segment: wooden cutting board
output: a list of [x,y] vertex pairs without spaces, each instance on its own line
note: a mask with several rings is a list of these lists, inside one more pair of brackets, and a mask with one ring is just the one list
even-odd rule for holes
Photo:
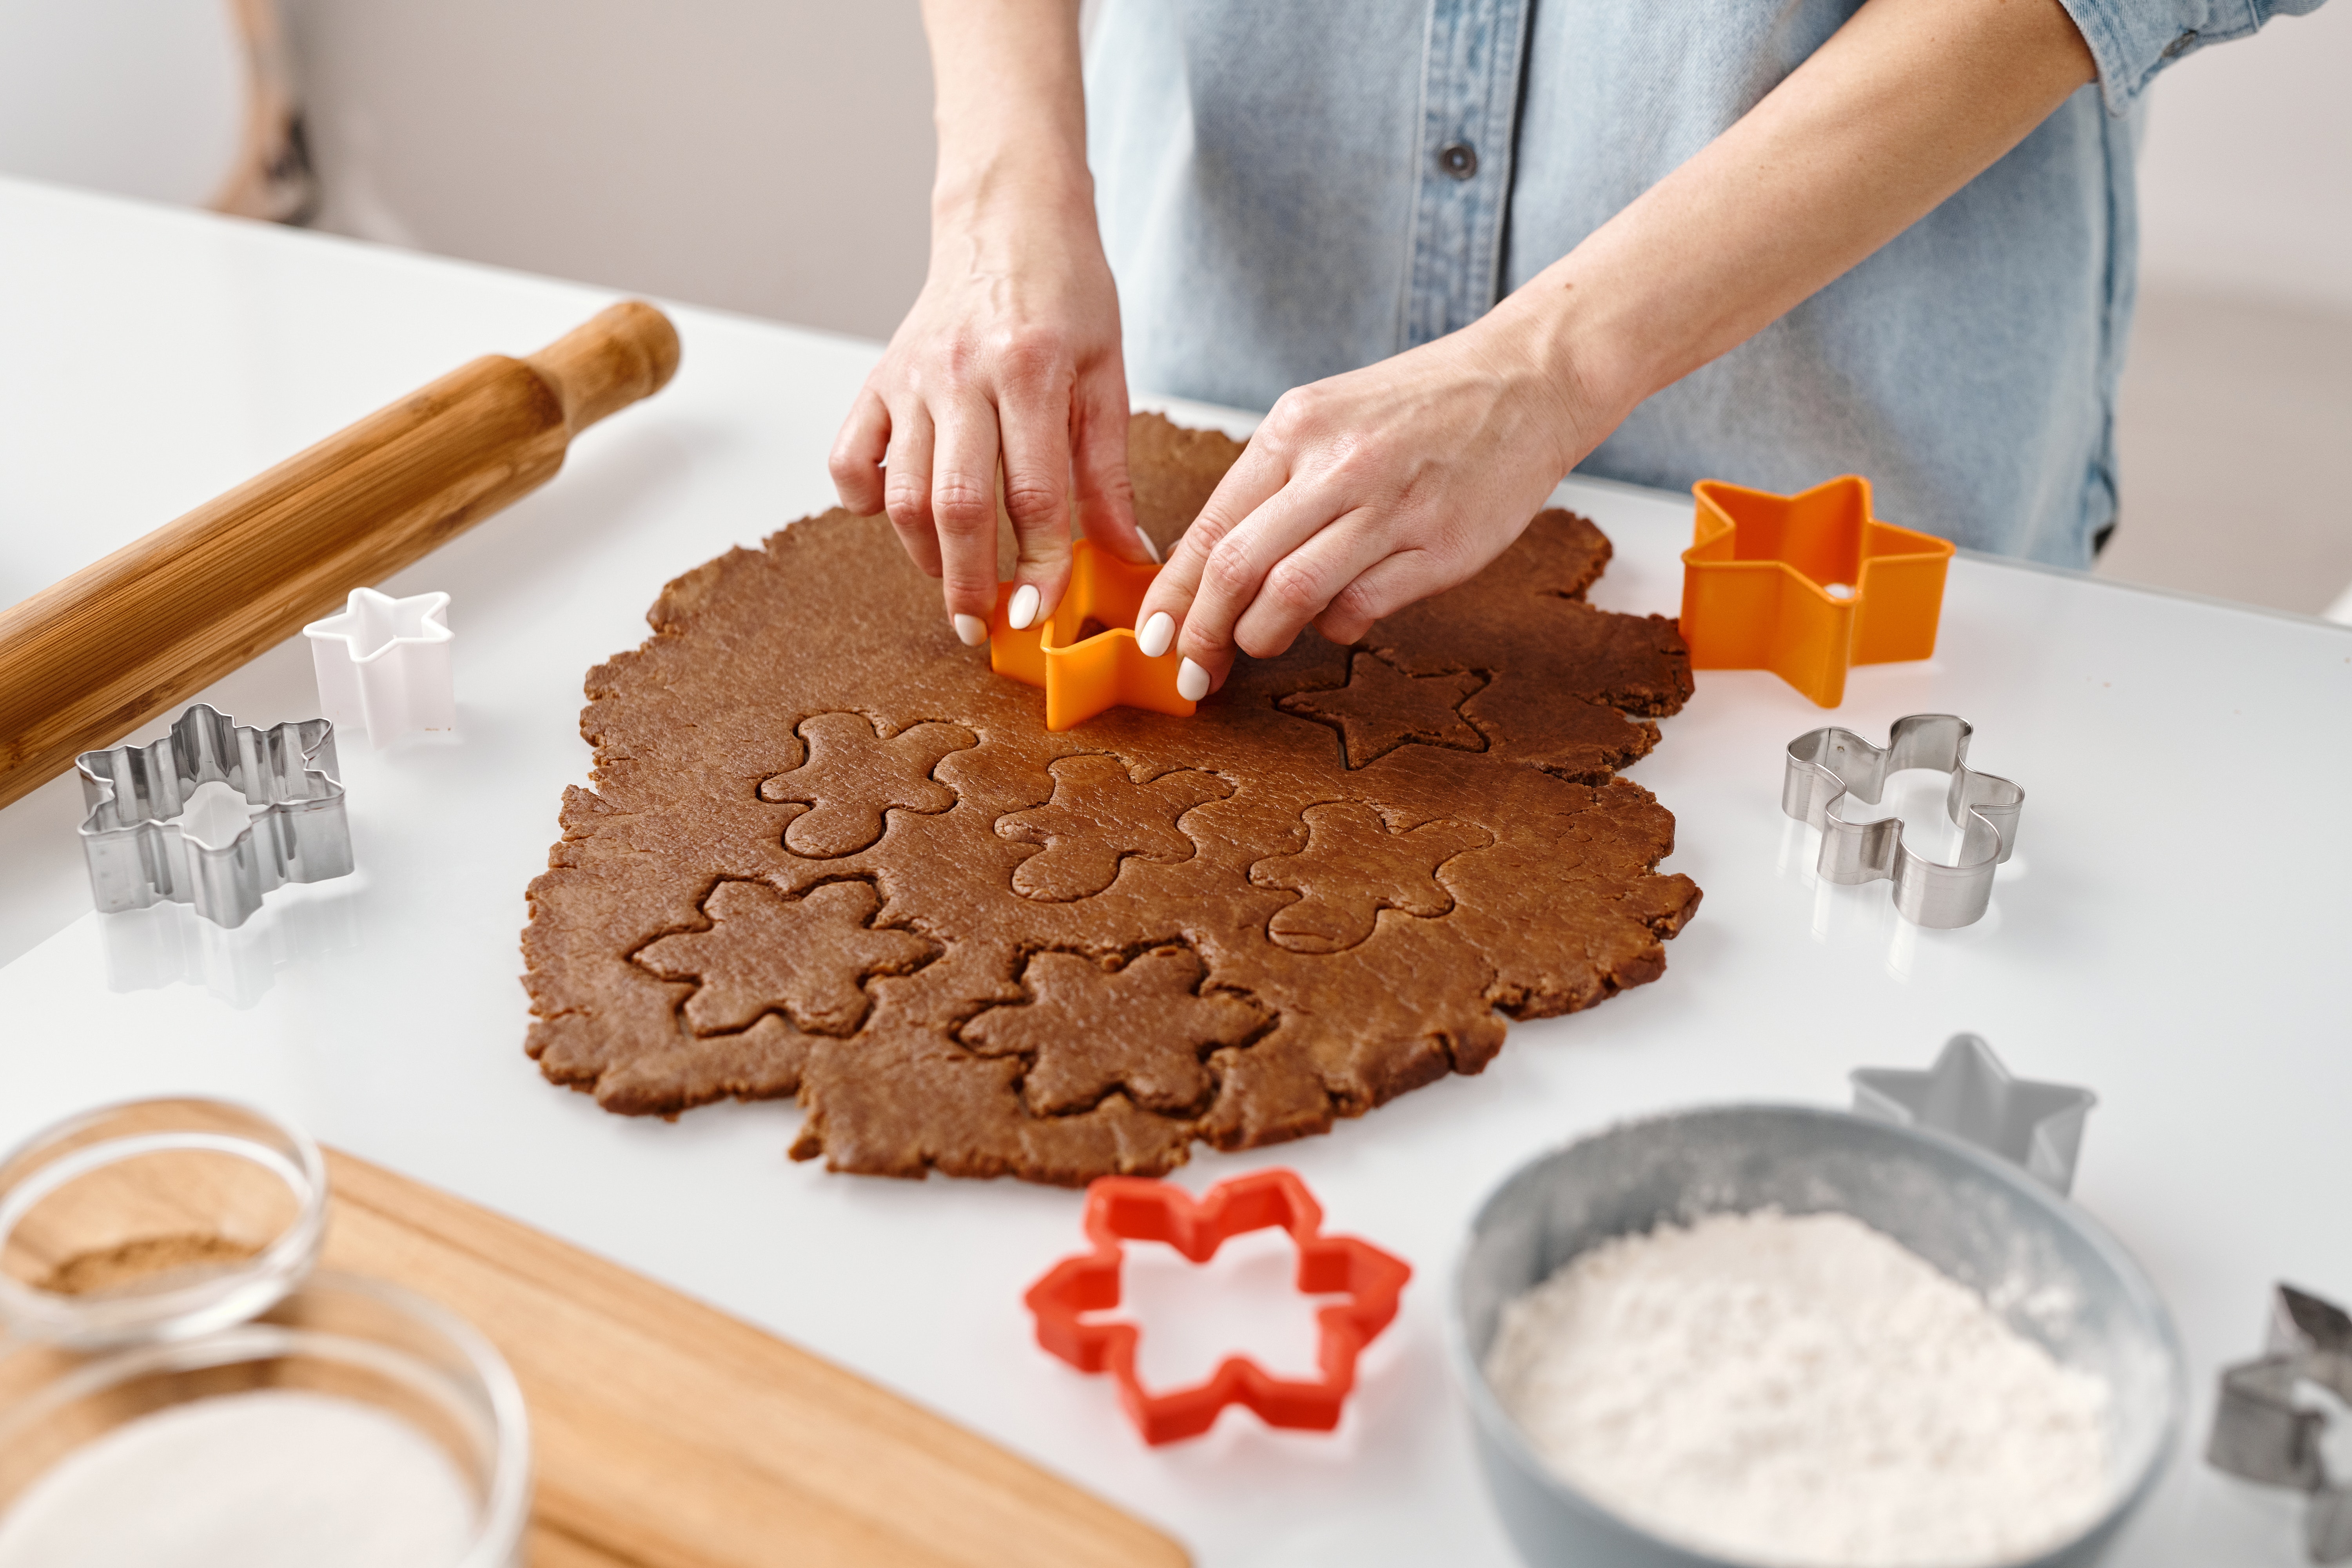
[[530,1408],[537,1474],[531,1568],[770,1568],[782,1563],[899,1568],[1072,1568],[1099,1564],[1185,1564],[1189,1557],[1172,1540],[1093,1496],[925,1410],[747,1324],[521,1225],[357,1158],[329,1150],[333,1213],[324,1266],[394,1280],[437,1300],[483,1330],[508,1359]]
[[[1189,1561],[1177,1543],[1109,1505],[930,1413],[749,1325],[513,1221],[354,1157],[328,1150],[331,1215],[321,1263],[330,1268],[398,1283],[445,1305],[485,1332],[509,1363],[530,1410],[536,1484],[530,1560],[533,1568],[1052,1568],[1175,1567]],[[113,1232],[135,1247],[142,1237],[198,1239],[223,1217],[245,1240],[269,1236],[286,1221],[275,1181],[222,1185],[203,1163],[116,1166],[117,1181],[85,1188],[79,1215],[54,1198],[58,1238],[20,1227],[11,1243],[17,1265],[54,1268],[68,1262],[43,1242]],[[53,1351],[0,1355],[0,1406],[56,1373]],[[260,1208],[240,1211],[258,1189]]]

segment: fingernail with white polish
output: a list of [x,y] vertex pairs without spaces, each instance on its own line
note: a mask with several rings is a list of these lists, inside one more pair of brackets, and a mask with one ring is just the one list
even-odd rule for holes
[[1037,616],[1039,593],[1034,584],[1023,584],[1016,591],[1010,602],[1007,614],[1008,624],[1014,630],[1027,629]]
[[1207,696],[1211,683],[1210,673],[1203,668],[1187,657],[1181,662],[1178,674],[1177,686],[1180,696],[1188,700],[1197,701]]
[[1171,647],[1175,630],[1175,624],[1168,611],[1156,612],[1147,619],[1138,634],[1138,644],[1146,657],[1158,658],[1163,656]]
[[1149,534],[1138,529],[1138,536],[1154,563],[1163,563],[1164,559],[1160,549]]
[[988,624],[979,616],[958,613],[951,617],[957,636],[965,646],[977,647],[988,639]]

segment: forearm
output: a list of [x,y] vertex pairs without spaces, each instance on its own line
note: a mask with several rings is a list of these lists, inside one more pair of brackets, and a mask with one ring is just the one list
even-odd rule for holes
[[967,646],[982,642],[998,594],[999,500],[1011,521],[1019,552],[1006,617],[1016,631],[1051,613],[1069,578],[1072,516],[1086,536],[1133,562],[1157,559],[1152,543],[1137,530],[1126,468],[1128,410],[1116,287],[1102,252],[1087,163],[1077,0],[924,0],[932,58],[939,148],[930,264],[923,289],[845,417],[828,464],[843,505],[859,512],[885,510],[916,565],[942,579],[943,602],[956,634]]
[[1085,156],[1085,114],[1079,51],[1079,0],[924,0],[923,14],[934,68],[938,163],[933,198],[934,237],[992,215],[1044,211],[1067,213],[1082,208],[1091,218],[1092,187]]
[[1504,302],[1488,320],[1531,348],[1572,425],[1592,433],[1576,443],[1580,453],[1646,396],[1738,345],[1885,244],[2022,140],[2095,71],[2088,49],[2058,0],[1870,0],[1828,42],[1735,125]]

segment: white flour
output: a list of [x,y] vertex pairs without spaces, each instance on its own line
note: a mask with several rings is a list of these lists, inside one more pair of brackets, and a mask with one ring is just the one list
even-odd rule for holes
[[2055,1542],[2093,1518],[2107,1500],[2106,1387],[2100,1378],[2066,1368],[2006,1326],[1977,1296],[1892,1240],[1847,1215],[1759,1211],[1619,1239],[1585,1252],[1507,1307],[1486,1368],[1490,1384],[1548,1465],[1613,1510],[1681,1542],[1746,1562],[1831,1568],[1950,1568],[2009,1561]]
[[0,1521],[0,1568],[446,1568],[460,1560],[477,1511],[471,1490],[449,1459],[425,1436],[390,1415],[354,1401],[298,1391],[264,1391],[213,1398],[145,1416],[77,1451],[37,1480]]

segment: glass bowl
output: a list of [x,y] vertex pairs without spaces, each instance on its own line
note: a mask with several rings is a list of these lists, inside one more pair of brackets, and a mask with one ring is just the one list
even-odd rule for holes
[[[485,1339],[457,1317],[402,1288],[323,1271],[250,1322],[86,1356],[58,1345],[23,1343],[0,1358],[0,1563],[123,1560],[124,1532],[171,1531],[170,1546],[191,1561],[270,1563],[317,1561],[292,1543],[331,1540],[331,1560],[414,1568],[520,1568],[531,1500],[531,1461],[525,1404],[508,1366]],[[308,1456],[312,1461],[366,1451],[398,1463],[300,1462],[285,1437],[256,1439],[254,1396],[306,1404],[313,1430],[322,1411],[339,1433],[359,1432],[365,1444]]]
[[198,1335],[253,1318],[289,1295],[315,1267],[326,1229],[327,1177],[319,1149],[307,1135],[257,1110],[226,1101],[189,1098],[135,1101],[102,1108],[51,1126],[0,1159],[0,1329],[19,1338],[88,1350]]

